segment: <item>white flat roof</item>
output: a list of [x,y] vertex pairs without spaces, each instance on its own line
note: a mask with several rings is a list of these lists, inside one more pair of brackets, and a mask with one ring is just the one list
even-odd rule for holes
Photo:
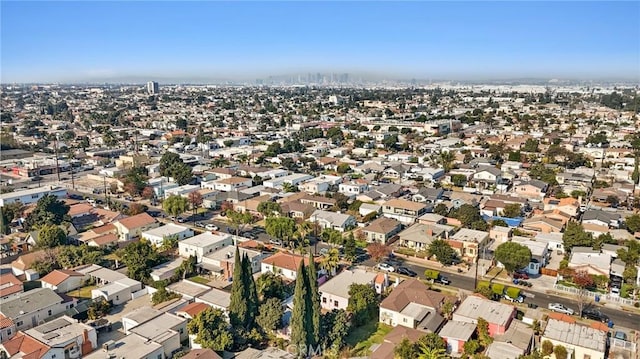
[[224,233],[216,234],[210,232],[206,232],[184,240],[179,243],[185,245],[189,245],[199,247],[204,247],[209,245],[213,245],[220,242],[225,240],[231,237],[231,235]]
[[178,234],[188,230],[193,231],[188,227],[182,226],[171,223],[142,232],[142,238],[146,235],[154,236],[159,237],[166,237]]
[[343,298],[349,298],[348,292],[349,290],[349,286],[353,284],[373,284],[377,274],[376,272],[369,272],[359,269],[354,269],[352,270],[346,270],[336,276],[319,287],[319,292],[331,294]]

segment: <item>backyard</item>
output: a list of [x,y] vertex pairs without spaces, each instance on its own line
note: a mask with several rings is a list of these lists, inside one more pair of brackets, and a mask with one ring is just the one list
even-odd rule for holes
[[346,338],[345,341],[348,346],[353,348],[351,352],[351,356],[366,356],[370,354],[369,350],[372,345],[382,343],[384,338],[392,329],[392,327],[375,321],[371,321],[364,325],[352,330]]

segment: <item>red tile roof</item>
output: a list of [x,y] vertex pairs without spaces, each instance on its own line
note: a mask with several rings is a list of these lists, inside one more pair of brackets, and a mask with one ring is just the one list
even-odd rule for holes
[[60,270],[55,270],[51,272],[41,279],[41,281],[56,286],[62,283],[67,279],[72,276],[81,276],[79,277],[85,276],[81,273],[70,270],[66,270],[62,269]]
[[127,218],[121,219],[118,222],[123,226],[128,229],[133,229],[145,226],[150,224],[155,223],[155,219],[146,213],[141,213]]
[[16,293],[23,291],[23,285],[21,281],[11,273],[8,273],[0,275],[0,297],[4,297]]
[[192,318],[193,318],[200,313],[209,308],[211,307],[205,303],[195,302],[187,305],[179,310],[178,312],[183,312],[187,314]]
[[[304,257],[297,255],[289,253],[283,252],[278,252],[262,261],[263,263],[271,265],[275,267],[280,268],[291,270],[295,272],[298,268],[301,260],[304,260],[305,265],[308,265],[309,263],[308,257]],[[318,257],[317,259],[313,259],[317,262],[321,261]]]
[[10,318],[5,317],[4,315],[0,314],[0,329],[4,329],[13,326],[14,324],[13,320]]
[[3,344],[5,349],[10,357],[22,352],[22,359],[39,359],[45,356],[45,354],[51,349],[47,345],[43,344],[27,335],[23,333],[18,333],[18,334]]

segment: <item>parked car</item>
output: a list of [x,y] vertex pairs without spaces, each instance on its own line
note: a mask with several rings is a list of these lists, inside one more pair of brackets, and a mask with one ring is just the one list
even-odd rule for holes
[[562,304],[558,303],[549,303],[548,308],[550,310],[559,313],[567,314],[568,315],[572,315],[574,314],[574,310],[567,307]]
[[396,273],[409,276],[410,277],[416,277],[417,275],[418,274],[414,271],[406,267],[398,267],[396,271]]
[[219,227],[215,225],[210,223],[205,225],[205,229],[212,231],[216,231],[219,230]]
[[360,253],[362,254],[358,254],[354,259],[352,263],[360,263],[365,261],[369,259],[370,257],[371,256],[367,253]]
[[435,281],[435,283],[438,283],[444,285],[449,285],[451,282],[448,278],[443,276],[439,276]]
[[269,242],[274,245],[278,246],[282,246],[283,244],[281,240],[275,239],[271,239]]
[[182,216],[181,218],[180,216],[176,218],[176,221],[180,223],[184,223],[186,221]]
[[504,299],[509,300],[507,301],[514,302],[523,303],[524,301],[524,297],[521,295],[520,295],[516,298],[512,298],[506,294],[504,295]]
[[530,278],[529,277],[527,273],[521,272],[516,272],[513,274],[513,278],[516,279],[522,279],[526,280]]
[[604,323],[608,323],[609,321],[609,317],[601,312],[599,309],[595,308],[584,308],[582,312],[582,317],[585,318],[599,321]]
[[380,263],[375,267],[380,270],[390,272],[394,272],[395,270],[395,268],[391,265],[387,263],[383,262],[384,263]]
[[196,222],[195,225],[196,227],[205,228],[205,224],[201,222]]
[[627,341],[627,334],[624,332],[620,331],[616,331],[614,335],[612,336],[616,339],[622,340],[623,341]]
[[70,199],[77,200],[83,200],[83,196],[75,194],[69,194],[66,196]]

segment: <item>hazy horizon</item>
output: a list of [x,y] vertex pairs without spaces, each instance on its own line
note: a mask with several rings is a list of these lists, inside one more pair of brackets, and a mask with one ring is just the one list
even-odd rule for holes
[[525,78],[548,79],[640,81],[640,2],[243,2],[153,2],[147,1],[125,2],[29,2],[1,1],[1,83],[55,83],[124,82],[128,79],[176,82],[249,81],[270,76],[287,76],[309,72],[362,74],[392,80],[403,79],[468,81],[503,80]]

